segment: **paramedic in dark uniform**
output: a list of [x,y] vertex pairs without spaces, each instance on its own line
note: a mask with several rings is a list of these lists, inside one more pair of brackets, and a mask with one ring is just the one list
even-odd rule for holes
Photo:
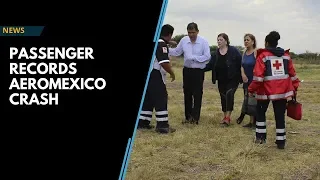
[[175,75],[171,67],[168,54],[169,52],[168,44],[172,37],[174,29],[171,25],[166,24],[162,27],[160,40],[158,40],[158,44],[155,56],[152,72],[151,72],[145,97],[143,104],[142,110],[140,114],[138,128],[141,129],[150,129],[154,128],[150,124],[152,117],[153,109],[155,109],[156,123],[156,131],[160,133],[166,133],[173,132],[176,130],[169,126],[168,119],[168,111],[167,107],[168,97],[165,83],[166,81],[166,73],[169,73],[173,82],[175,79]]

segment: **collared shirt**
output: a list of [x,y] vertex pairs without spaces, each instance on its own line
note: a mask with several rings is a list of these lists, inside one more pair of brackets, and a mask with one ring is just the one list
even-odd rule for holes
[[198,35],[196,40],[193,44],[188,36],[183,37],[180,41],[176,48],[170,48],[169,51],[169,55],[172,56],[179,56],[183,54],[184,56],[184,67],[193,68],[197,68],[204,69],[211,57],[210,49],[208,41],[206,40],[202,37]]

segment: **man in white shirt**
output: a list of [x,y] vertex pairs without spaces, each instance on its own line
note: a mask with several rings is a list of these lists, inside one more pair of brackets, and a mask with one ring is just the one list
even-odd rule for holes
[[202,37],[198,35],[199,31],[197,23],[192,22],[187,25],[188,36],[182,38],[176,48],[169,48],[169,56],[177,56],[184,55],[183,81],[184,96],[185,110],[185,114],[186,122],[194,123],[194,121],[197,125],[200,118],[201,107],[202,105],[203,83],[205,74],[203,70],[209,61],[211,57],[209,44],[207,40]]

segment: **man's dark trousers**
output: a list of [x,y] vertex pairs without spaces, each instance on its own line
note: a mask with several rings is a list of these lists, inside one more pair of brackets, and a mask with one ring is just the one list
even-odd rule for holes
[[201,109],[202,103],[203,87],[204,77],[205,75],[204,70],[197,68],[188,68],[184,67],[183,70],[183,86],[184,96],[185,112],[185,116],[186,120],[193,120],[191,119],[192,117],[194,121],[198,122],[200,118]]

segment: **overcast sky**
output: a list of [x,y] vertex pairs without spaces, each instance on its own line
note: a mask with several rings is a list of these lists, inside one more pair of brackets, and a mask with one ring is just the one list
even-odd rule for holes
[[258,47],[264,47],[264,40],[266,35],[272,30],[276,30],[280,33],[281,37],[279,41],[279,46],[286,48],[290,48],[292,52],[302,53],[308,50],[314,52],[320,52],[320,0],[218,0],[168,0],[168,4],[164,21],[164,24],[169,23],[175,27],[174,35],[183,34],[187,34],[186,25],[191,22],[196,22],[199,27],[199,34],[207,39],[211,45],[216,45],[216,37],[219,33],[224,32],[228,34],[230,41],[232,45],[239,45],[243,46],[243,35],[246,33],[251,33],[255,35],[257,39],[257,43]]

